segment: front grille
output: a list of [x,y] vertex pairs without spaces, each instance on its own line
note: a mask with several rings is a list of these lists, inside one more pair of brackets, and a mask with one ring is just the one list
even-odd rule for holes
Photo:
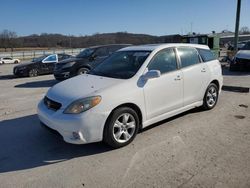
[[44,103],[47,107],[47,108],[51,109],[55,111],[59,110],[61,107],[62,106],[61,103],[59,103],[50,99],[46,96],[44,98]]

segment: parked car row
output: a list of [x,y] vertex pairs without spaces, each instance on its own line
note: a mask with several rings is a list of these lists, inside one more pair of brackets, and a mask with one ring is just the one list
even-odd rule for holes
[[[138,131],[152,124],[188,110],[201,106],[204,110],[209,110],[215,107],[223,82],[222,72],[220,63],[207,46],[191,44],[160,44],[158,45],[150,45],[132,46],[123,48],[112,54],[96,66],[91,67],[87,74],[82,75],[66,80],[55,85],[49,89],[45,96],[40,102],[37,109],[39,118],[43,125],[59,132],[67,143],[80,144],[102,141],[115,148],[122,147],[132,142],[136,136]],[[97,49],[90,48],[85,50],[82,55],[87,62],[86,65],[92,63],[91,59],[97,59],[96,53]],[[72,60],[66,60],[65,64],[73,62],[77,64],[77,59]],[[70,72],[71,68],[66,71]]]
[[100,64],[103,60],[116,51],[122,48],[129,46],[128,44],[116,44],[112,45],[108,45],[98,46],[87,48],[81,52],[75,57],[74,57],[61,61],[55,65],[54,74],[55,78],[58,80],[63,80],[71,77],[89,72],[90,70]]
[[16,76],[27,76],[32,77],[45,74],[54,74],[55,79],[59,80],[63,80],[72,77],[89,72],[93,68],[100,64],[103,60],[116,51],[122,48],[129,46],[129,44],[114,44],[112,45],[105,45],[86,48],[75,57],[67,54],[50,54],[42,56],[38,58],[33,59],[31,62],[25,63],[18,65],[13,68],[13,74]]

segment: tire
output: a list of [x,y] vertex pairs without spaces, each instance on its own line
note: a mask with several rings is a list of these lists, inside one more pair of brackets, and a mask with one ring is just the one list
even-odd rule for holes
[[202,106],[203,110],[210,110],[214,108],[216,106],[218,99],[219,90],[216,84],[212,83],[210,83],[205,93],[203,100],[203,104]]
[[18,64],[18,61],[15,61],[14,64]]
[[85,74],[89,72],[89,69],[87,68],[80,68],[79,70],[78,68],[77,75],[80,75]]
[[34,77],[38,76],[38,70],[36,69],[31,69],[30,71],[29,69],[28,76],[30,77]]
[[5,64],[4,60],[3,62],[2,60],[2,64]]
[[123,147],[127,145],[133,141],[137,134],[139,127],[139,119],[137,113],[132,109],[128,107],[122,107],[115,110],[108,119],[105,125],[103,137],[103,141],[110,146],[114,148],[118,148]]

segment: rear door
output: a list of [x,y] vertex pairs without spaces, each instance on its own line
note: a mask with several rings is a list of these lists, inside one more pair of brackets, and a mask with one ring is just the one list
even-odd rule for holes
[[158,70],[161,72],[161,76],[159,78],[151,79],[147,80],[144,86],[144,91],[145,101],[147,113],[147,118],[150,119],[166,113],[182,107],[183,105],[183,85],[182,72],[178,69],[178,65],[176,56],[175,49],[171,48],[167,48],[158,52],[152,59],[148,66],[148,70]]
[[184,100],[183,102],[184,106],[191,104],[195,102],[200,101],[202,100],[205,93],[205,91],[209,83],[209,80],[210,76],[207,64],[202,62],[197,50],[195,48],[191,47],[178,47],[177,50],[180,60],[182,70],[183,74],[184,86]]

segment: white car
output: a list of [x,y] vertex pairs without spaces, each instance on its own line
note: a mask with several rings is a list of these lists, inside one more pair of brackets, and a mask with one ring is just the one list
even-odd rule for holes
[[13,63],[17,64],[21,62],[20,61],[19,59],[15,59],[8,57],[2,57],[4,58],[0,58],[0,64],[9,64]]
[[38,116],[43,124],[59,132],[67,143],[82,144],[94,142],[103,141],[115,148],[121,147],[130,143],[135,137],[139,130],[160,121],[193,108],[201,106],[205,109],[210,110],[216,105],[223,81],[221,67],[220,63],[214,56],[207,46],[191,44],[162,44],[158,45],[149,45],[135,46],[124,48],[113,54],[105,60],[88,74],[78,76],[60,83],[49,89],[45,97],[40,102],[38,106]]

